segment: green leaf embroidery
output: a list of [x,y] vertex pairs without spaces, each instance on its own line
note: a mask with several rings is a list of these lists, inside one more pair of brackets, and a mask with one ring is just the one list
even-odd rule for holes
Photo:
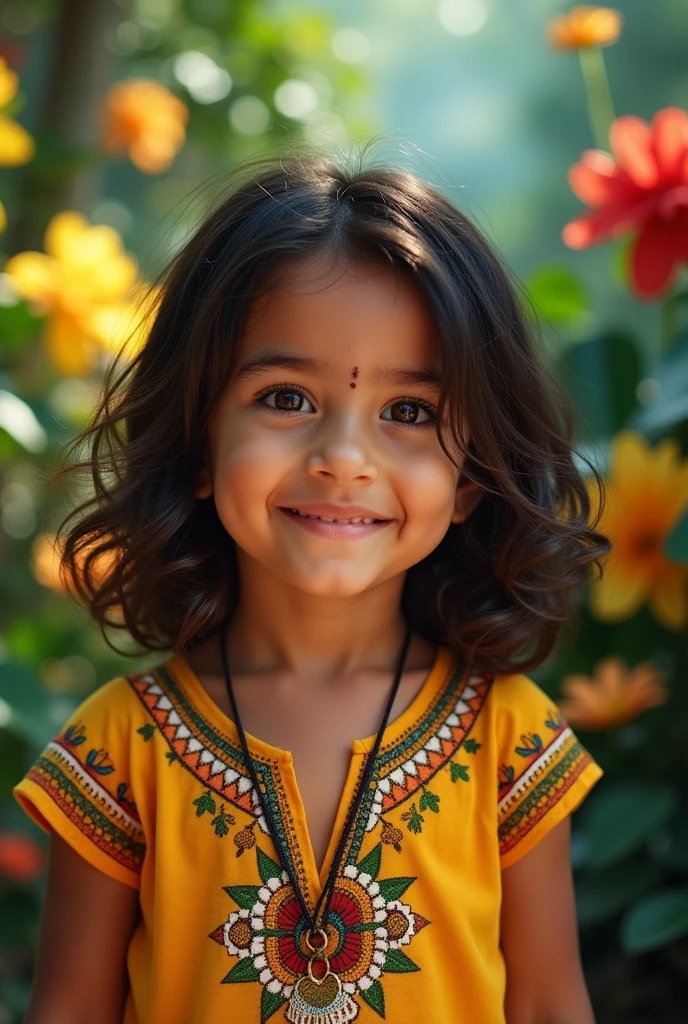
[[137,729],[137,733],[142,735],[145,742],[147,742],[153,735],[155,731],[156,726],[152,724],[148,724],[144,726]]
[[175,762],[179,760],[179,756],[173,751],[167,751],[164,756],[167,758],[170,765]]
[[368,873],[373,879],[377,878],[381,865],[382,844],[379,843],[357,864],[359,871]]
[[379,884],[380,894],[387,902],[399,899],[408,888],[415,880],[415,877],[399,877],[380,880]]
[[408,812],[404,812],[401,816],[401,820],[406,821],[408,830],[414,833],[418,834],[422,832],[422,827],[424,820],[423,816],[417,811],[415,801]]
[[364,1000],[381,1018],[385,1019],[385,1004],[384,991],[380,983],[377,979],[369,988],[360,991],[360,995]]
[[222,980],[222,983],[239,983],[260,981],[260,975],[258,971],[254,966],[251,957],[244,957],[237,962]]
[[224,891],[235,901],[240,908],[251,910],[258,900],[258,894],[261,886],[245,885],[239,886],[227,886],[223,887]]
[[281,875],[281,867],[274,861],[257,846],[257,855],[258,869],[261,880],[265,884],[272,878],[279,878]]
[[270,993],[267,988],[263,986],[261,998],[261,1024],[264,1024],[286,1001],[285,997],[278,993]]
[[384,964],[383,971],[393,973],[408,973],[421,970],[401,949],[395,949],[391,948],[387,952]]
[[469,765],[462,765],[455,762],[451,762],[450,769],[451,777],[451,781],[455,782],[460,779],[466,782],[470,782],[469,769]]
[[463,744],[463,748],[469,753],[474,754],[481,748],[482,744],[478,742],[472,738],[467,738]]
[[215,832],[219,837],[223,837],[227,835],[229,831],[228,825],[234,825],[236,820],[231,813],[227,814],[223,804],[218,815],[212,820],[211,824],[215,827]]
[[197,818],[201,816],[207,811],[213,814],[216,812],[216,804],[209,790],[193,801],[193,803],[197,807],[196,814]]
[[428,790],[424,788],[419,803],[420,812],[429,810],[435,813],[439,813],[439,804],[440,798]]

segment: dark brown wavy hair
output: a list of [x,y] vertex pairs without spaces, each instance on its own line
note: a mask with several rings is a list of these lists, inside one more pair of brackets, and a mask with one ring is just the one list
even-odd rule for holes
[[[308,153],[243,164],[231,189],[174,258],[162,280],[162,294],[144,346],[133,360],[114,360],[107,369],[99,402],[85,429],[66,446],[65,459],[84,444],[89,457],[58,467],[54,482],[75,470],[90,473],[93,495],[69,513],[58,529],[62,577],[71,593],[85,605],[113,650],[105,628],[125,631],[145,650],[187,651],[209,636],[237,604],[238,588],[234,543],[220,522],[213,500],[195,497],[198,469],[206,453],[208,420],[235,367],[235,351],[251,304],[276,272],[293,260],[318,254],[353,260],[383,259],[415,276],[433,311],[444,364],[438,421],[445,420],[440,439],[446,452],[466,452],[463,474],[483,487],[486,495],[466,522],[450,527],[437,549],[407,572],[402,605],[410,625],[433,642],[448,644],[485,672],[515,672],[536,667],[550,654],[574,610],[578,590],[611,547],[606,537],[595,531],[587,485],[573,459],[574,410],[537,354],[532,322],[518,298],[519,291],[486,239],[440,192],[407,171],[385,165],[363,166]],[[471,437],[467,450],[461,436],[461,413],[465,414]],[[603,484],[593,465],[586,461],[603,505]]]

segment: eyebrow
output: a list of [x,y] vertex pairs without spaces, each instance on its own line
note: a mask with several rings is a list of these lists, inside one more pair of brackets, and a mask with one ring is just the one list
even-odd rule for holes
[[[313,375],[320,373],[325,374],[332,371],[331,364],[324,360],[308,357],[299,357],[282,350],[268,349],[259,352],[249,358],[239,367],[234,376],[235,382],[248,379],[271,369],[279,369]],[[440,389],[442,380],[440,371],[432,367],[418,369],[404,368],[377,367],[372,369],[368,375],[373,383],[384,386],[425,386]]]

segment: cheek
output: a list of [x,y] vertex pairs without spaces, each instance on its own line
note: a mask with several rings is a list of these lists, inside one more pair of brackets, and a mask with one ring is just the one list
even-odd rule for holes
[[449,526],[454,508],[456,489],[460,472],[441,451],[434,448],[430,451],[420,452],[406,458],[397,474],[397,490],[402,499],[406,514],[406,527],[423,532],[427,541],[432,542],[434,547],[440,541]]
[[266,515],[267,500],[282,479],[288,461],[287,452],[272,438],[269,442],[257,436],[255,432],[242,431],[223,437],[217,449],[215,463],[215,499],[220,517],[227,528],[236,523],[253,523],[260,520],[261,509]]

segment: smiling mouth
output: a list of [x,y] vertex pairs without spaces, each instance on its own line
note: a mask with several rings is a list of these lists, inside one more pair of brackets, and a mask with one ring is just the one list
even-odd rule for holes
[[321,516],[305,513],[293,508],[284,508],[283,511],[294,516],[319,521],[330,524],[343,525],[356,525],[361,524],[368,525],[387,522],[390,520],[364,517],[338,518]]

